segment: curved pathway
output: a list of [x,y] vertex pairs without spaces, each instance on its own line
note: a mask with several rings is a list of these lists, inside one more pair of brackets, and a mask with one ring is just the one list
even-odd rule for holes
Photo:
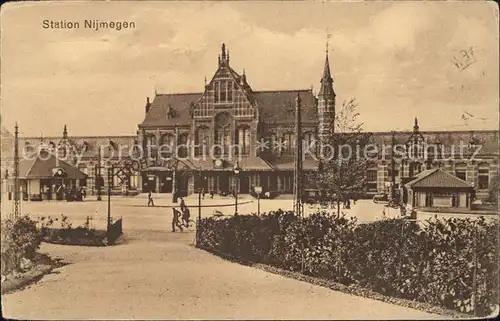
[[54,257],[62,258],[67,264],[28,288],[2,297],[4,317],[20,319],[72,319],[76,318],[109,319],[187,319],[402,319],[428,319],[440,317],[418,311],[373,300],[345,294],[226,261],[192,246],[194,233],[176,233],[134,230],[126,232],[123,244],[105,248],[91,248],[42,244],[42,251]]

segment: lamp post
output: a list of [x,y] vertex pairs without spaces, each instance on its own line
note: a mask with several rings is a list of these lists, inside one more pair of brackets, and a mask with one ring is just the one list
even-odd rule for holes
[[202,193],[204,182],[204,178],[202,174],[201,169],[199,172],[198,181],[200,186],[198,186],[198,220],[201,220],[201,205]]
[[[2,193],[2,195],[0,195],[0,202],[3,197],[3,193],[7,193],[7,199],[9,199],[9,187],[8,180],[9,176],[8,169],[5,169],[4,180],[5,178],[5,192]],[[2,190],[3,188],[3,181],[2,183]]]
[[110,166],[108,169],[108,187],[107,192],[108,196],[107,203],[107,231],[108,241],[110,238],[111,216],[111,196],[113,180],[114,171],[114,167]]
[[98,148],[98,164],[96,176],[97,186],[97,200],[100,201],[102,200],[101,191],[102,187],[102,183],[101,168],[101,149],[99,145]]
[[257,201],[258,209],[257,213],[258,211],[258,216],[260,216],[260,195],[262,192],[262,187],[260,186],[256,186],[255,185],[254,190],[257,195]]
[[238,215],[238,195],[239,179],[239,175],[242,169],[239,167],[239,163],[237,161],[236,164],[233,170],[236,178],[236,182],[235,199],[235,216]]

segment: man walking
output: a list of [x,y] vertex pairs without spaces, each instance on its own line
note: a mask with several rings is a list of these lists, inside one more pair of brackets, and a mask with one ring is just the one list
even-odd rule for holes
[[148,206],[153,206],[154,208],[154,202],[152,196],[152,194],[151,189],[148,194],[148,202],[147,206],[150,207]]
[[186,206],[185,202],[183,198],[181,198],[180,207],[180,211],[183,212],[185,211],[186,207]]
[[180,229],[181,233],[183,230],[182,226],[179,220],[181,213],[174,207],[172,207],[173,212],[172,225],[172,232],[176,232],[175,226],[176,228],[176,226]]
[[188,207],[186,206],[182,212],[182,221],[187,229],[188,227],[189,229],[190,212]]

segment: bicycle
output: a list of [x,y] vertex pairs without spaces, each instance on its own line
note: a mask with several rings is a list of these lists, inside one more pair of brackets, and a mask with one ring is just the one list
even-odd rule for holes
[[185,222],[184,220],[182,226],[188,230],[186,231],[194,231],[196,227],[196,221],[192,220],[193,219],[188,219],[188,222],[186,226]]

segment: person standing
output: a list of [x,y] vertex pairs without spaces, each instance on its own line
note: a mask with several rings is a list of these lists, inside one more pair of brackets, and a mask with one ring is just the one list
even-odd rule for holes
[[176,232],[175,226],[176,228],[176,226],[180,229],[181,233],[183,230],[182,226],[179,220],[179,219],[181,215],[180,211],[178,210],[174,207],[172,207],[173,212],[172,225],[172,232]]
[[150,207],[148,206],[153,206],[154,208],[154,202],[152,196],[152,194],[151,189],[148,194],[148,202],[147,206]]

